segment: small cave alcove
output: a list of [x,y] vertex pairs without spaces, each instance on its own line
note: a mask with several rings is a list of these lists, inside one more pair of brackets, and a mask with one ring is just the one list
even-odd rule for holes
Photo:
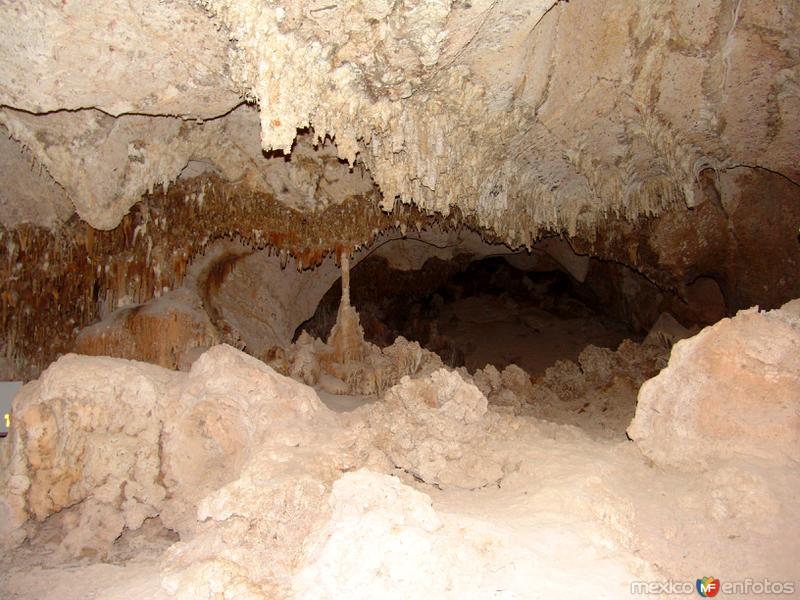
[[[465,367],[471,372],[492,365],[501,370],[514,363],[533,376],[538,375],[559,360],[575,360],[587,344],[615,349],[623,339],[641,337],[630,324],[604,309],[595,295],[547,254],[523,252],[483,256],[460,254],[448,259],[432,256],[418,269],[409,270],[395,267],[384,255],[370,255],[352,268],[350,286],[351,302],[359,313],[366,340],[381,347],[391,345],[399,335],[439,355],[449,367]],[[317,338],[327,339],[335,322],[341,294],[340,278],[330,288],[321,300],[313,316],[297,328],[295,339],[304,331]]]

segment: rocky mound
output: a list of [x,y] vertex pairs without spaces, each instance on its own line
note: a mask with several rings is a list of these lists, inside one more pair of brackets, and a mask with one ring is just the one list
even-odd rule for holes
[[739,312],[734,318],[725,319],[674,346],[668,367],[641,387],[635,417],[627,432],[646,455],[658,464],[701,466],[716,459],[744,455],[764,458],[780,463],[800,462],[800,318],[789,309],[759,312],[757,308]]

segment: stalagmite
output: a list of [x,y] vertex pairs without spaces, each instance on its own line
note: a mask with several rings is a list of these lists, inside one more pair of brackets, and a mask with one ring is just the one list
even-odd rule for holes
[[328,343],[333,349],[333,357],[336,362],[343,364],[362,360],[364,353],[364,334],[357,311],[350,303],[350,263],[349,250],[345,249],[340,254],[342,293],[335,326],[332,328]]

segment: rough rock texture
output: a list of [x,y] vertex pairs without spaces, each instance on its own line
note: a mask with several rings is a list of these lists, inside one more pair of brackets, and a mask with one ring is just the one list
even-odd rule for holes
[[[662,310],[684,315],[695,321],[702,321],[704,316],[707,324],[754,305],[775,308],[800,294],[798,226],[800,219],[800,185],[782,175],[759,168],[737,167],[710,179],[701,201],[691,210],[671,210],[656,218],[644,218],[631,222],[621,219],[610,219],[592,235],[580,235],[571,240],[576,251],[619,263],[592,264],[587,281],[592,284],[593,269],[600,267],[595,281],[606,288],[614,278],[618,280],[616,294],[613,290],[597,294],[605,302],[629,315],[642,314],[646,329]],[[667,290],[675,290],[685,302],[671,302]],[[645,279],[620,265],[626,265],[645,275]],[[709,279],[719,286],[719,293],[709,286]],[[705,292],[697,283],[706,279]],[[654,292],[662,297],[652,298]],[[646,311],[654,313],[647,318]]]
[[[714,0],[699,6],[682,0],[656,3],[538,0],[532,3],[369,0],[354,4],[244,0],[151,1],[135,7],[122,2],[62,3],[41,0],[3,8],[3,90],[1,119],[64,189],[82,217],[101,227],[112,227],[143,190],[174,178],[194,159],[207,159],[219,169],[230,160],[213,149],[227,140],[228,120],[241,95],[258,103],[258,120],[250,128],[264,149],[292,150],[298,128],[313,127],[316,136],[335,138],[339,156],[366,165],[390,207],[396,196],[445,213],[455,203],[514,244],[531,243],[543,228],[575,230],[610,212],[632,216],[660,210],[680,200],[693,207],[703,192],[702,171],[722,173],[743,165],[763,167],[797,182],[798,62],[795,44],[800,22],[795,6],[781,2]],[[181,121],[160,115],[210,119],[209,133],[186,140]],[[99,181],[112,180],[113,198]]]
[[181,288],[145,304],[119,309],[98,323],[83,329],[76,338],[74,351],[80,354],[93,355],[102,355],[148,362],[172,369],[188,370],[194,360],[204,351],[220,342],[220,336],[203,308],[200,298],[189,289]]
[[639,393],[636,415],[627,432],[646,455],[658,464],[700,467],[716,460],[739,455],[761,457],[777,463],[796,464],[800,457],[800,319],[789,310],[776,310],[760,313],[757,308],[741,312],[734,318],[726,319],[675,345],[667,368],[643,385]]
[[[344,473],[368,464],[387,470],[393,466],[372,443],[377,438],[399,462],[404,447],[411,471],[438,484],[474,487],[498,480],[503,475],[495,459],[484,456],[478,443],[486,433],[486,399],[456,374],[440,371],[418,382],[407,380],[390,392],[384,409],[345,427],[323,406],[312,389],[281,376],[261,362],[223,344],[206,351],[185,374],[151,365],[107,357],[65,356],[24,389],[14,402],[11,444],[4,447],[0,502],[4,545],[12,546],[46,532],[68,556],[105,557],[122,534],[140,529],[151,518],[180,535],[161,561],[163,591],[174,599],[285,597],[295,572],[306,564],[295,584],[302,587],[331,569],[330,558],[341,538],[350,546],[353,560],[364,551],[361,515],[387,536],[396,534],[396,526],[405,527],[412,538],[419,525],[429,527],[421,542],[431,556],[411,554],[413,564],[439,568],[463,584],[469,580],[462,567],[464,552],[454,553],[451,543],[436,532],[441,527],[425,496],[381,475],[376,485],[362,475],[344,479],[327,503],[332,484]],[[422,425],[417,396],[434,403]],[[336,524],[353,512],[359,534]],[[439,579],[429,582],[436,590],[449,587]],[[478,549],[472,548],[471,560],[480,561]],[[335,589],[350,589],[343,581],[337,581]],[[392,554],[379,557],[384,565],[392,560]],[[407,446],[420,443],[419,452]],[[391,432],[394,423],[405,425]]]
[[[264,6],[252,1],[226,2],[209,0],[203,4],[228,27],[238,43],[232,70],[260,102],[262,143],[267,147],[289,148],[297,125],[312,122],[317,130],[335,134],[342,155],[352,159],[358,151],[389,199],[398,194],[423,206],[446,210],[451,198],[515,241],[525,241],[534,223],[568,226],[581,214],[612,209],[629,214],[656,209],[677,198],[693,204],[693,182],[704,165],[766,161],[773,170],[793,173],[790,134],[798,125],[792,113],[796,59],[782,42],[798,32],[797,14],[778,5],[773,12],[713,6],[699,15],[686,3],[644,4],[617,2],[611,4],[538,2],[520,9],[512,3],[449,4],[442,2],[386,3],[373,1],[356,7]],[[766,93],[739,96],[738,91],[765,88],[768,82],[787,92],[771,97]],[[770,111],[786,117],[770,131]],[[759,158],[753,156],[752,130],[757,131]]]
[[44,170],[31,153],[8,137],[7,131],[0,126],[0,173],[14,173],[14,178],[0,188],[0,223],[9,228],[15,227],[22,223],[29,223],[50,228],[55,228],[69,218],[74,209],[65,192]]
[[531,378],[525,371],[516,365],[512,364],[507,367],[501,372],[491,364],[482,369],[477,370],[473,377],[474,383],[493,405],[503,406],[518,407],[527,402],[527,398],[531,397],[533,390]]
[[91,0],[82,2],[60,2],[4,3],[0,10],[0,34],[3,40],[3,69],[0,78],[0,105],[11,106],[33,113],[44,113],[62,110],[76,110],[93,107],[113,115],[132,113],[210,118],[226,113],[242,101],[226,67],[227,55],[230,44],[224,33],[199,10],[187,2],[174,1],[132,4],[122,1]]
[[594,421],[600,431],[607,429],[615,434],[621,431],[620,425],[629,417],[635,405],[636,393],[642,383],[659,372],[666,362],[670,346],[662,343],[652,344],[639,344],[625,339],[616,350],[588,345],[578,357],[578,361],[567,366],[563,374],[559,372],[558,365],[551,368],[535,386],[533,407],[535,415],[537,393],[542,393],[546,396],[552,392],[577,415],[586,415],[581,419],[590,431]]
[[293,589],[296,598],[334,599],[344,596],[351,598],[369,598],[374,592],[377,578],[388,598],[435,597],[446,588],[439,559],[434,553],[433,533],[442,526],[431,505],[430,498],[420,492],[406,486],[395,478],[363,470],[345,475],[335,483],[328,501],[331,509],[330,521],[307,542],[304,551],[303,566],[294,578]]
[[[211,241],[224,236],[279,255],[264,271],[269,279],[294,255],[301,270],[321,263],[327,254],[432,225],[421,211],[360,218],[344,210],[326,215],[327,231],[317,227],[321,212],[356,198],[377,211],[412,201],[420,210],[449,213],[490,241],[535,248],[542,235],[569,233],[570,240],[541,243],[577,280],[600,281],[597,297],[644,331],[665,310],[686,322],[708,323],[754,304],[773,308],[800,293],[798,151],[798,9],[778,1],[729,0],[645,2],[641,1],[539,0],[521,5],[512,1],[370,0],[353,4],[247,0],[189,0],[69,3],[40,0],[0,6],[0,84],[0,221],[7,226],[35,223],[58,229],[51,244],[27,231],[0,244],[3,352],[10,360],[46,363],[71,346],[73,331],[97,319],[96,305],[140,277],[129,302],[140,303],[179,285],[186,265]],[[260,355],[274,345],[287,345],[316,302],[258,284],[261,269],[253,258],[229,282],[230,323],[252,355]],[[297,317],[270,328],[267,309],[247,310],[251,298],[297,308]],[[92,235],[74,226],[73,211],[92,226],[117,231],[116,242],[93,251]],[[36,334],[35,319],[16,308],[27,302],[50,323],[65,315],[50,340]],[[168,201],[184,208],[152,214],[135,203],[162,184],[171,191],[151,194],[148,202]],[[120,240],[137,255],[135,274],[117,260]],[[194,242],[151,234],[189,226]],[[51,299],[50,284],[66,270],[65,293]],[[594,271],[587,256],[599,258],[616,272]],[[191,188],[186,181],[201,174],[205,182]],[[411,265],[423,255],[415,251],[404,257]],[[291,282],[317,292],[317,283]],[[290,211],[276,216],[273,201]],[[714,310],[694,308],[710,300]]]
[[533,378],[517,365],[510,365],[501,372],[491,365],[477,371],[471,379],[486,397],[494,410],[516,415],[531,415],[543,420],[575,425],[594,436],[620,439],[634,412],[636,405],[636,394],[643,382],[655,375],[666,363],[672,338],[680,326],[668,328],[659,325],[642,345],[625,339],[616,350],[589,345],[580,354],[577,361],[558,361],[540,376]]
[[[209,349],[186,374],[125,360],[68,355],[22,391],[15,404],[11,438],[0,442],[0,541],[13,545],[27,535],[31,543],[0,553],[0,588],[11,597],[51,600],[91,597],[226,600],[277,598],[492,598],[502,589],[508,597],[620,598],[630,595],[631,581],[692,581],[701,563],[726,582],[751,569],[776,581],[793,581],[797,571],[798,477],[795,466],[768,456],[733,456],[702,471],[656,468],[631,442],[591,439],[576,427],[486,412],[486,398],[459,374],[443,371],[396,386],[385,403],[338,416],[323,408],[313,389],[280,376],[260,362],[224,345]],[[415,471],[449,475],[468,457],[481,462],[458,474],[461,485],[495,467],[503,480],[476,491],[455,486],[443,490],[411,476]],[[579,364],[586,377],[605,377],[619,366],[613,352],[590,348]],[[797,302],[773,313],[747,313],[716,327],[748,319],[797,330]],[[796,374],[793,350],[786,370],[753,370],[753,381]],[[531,384],[513,367],[498,379],[521,393]],[[412,464],[405,474],[374,443]],[[60,559],[53,546],[83,555],[89,560]],[[708,341],[707,331],[676,346]],[[630,345],[626,359],[648,352]],[[742,344],[757,338],[746,328]],[[728,371],[711,370],[711,377],[726,377]],[[163,525],[178,533],[165,538]]]
[[[343,473],[367,465],[392,469],[383,452],[418,476],[438,485],[477,487],[501,478],[500,463],[481,448],[487,431],[486,399],[460,376],[442,370],[416,382],[407,379],[387,393],[386,405],[345,427],[321,403],[313,389],[279,375],[258,360],[222,344],[205,352],[185,374],[152,365],[107,357],[65,356],[49,368],[40,379],[26,386],[14,402],[11,444],[4,446],[1,506],[4,544],[13,546],[46,530],[67,555],[103,558],[122,534],[140,529],[146,520],[154,519],[181,536],[162,560],[163,590],[174,598],[247,598],[282,597],[303,559],[312,571],[325,572],[330,548],[311,561],[303,544],[313,531],[330,532],[323,526],[333,510],[334,522],[354,506],[349,498],[359,497],[368,522],[373,499],[380,514],[389,498],[383,486],[362,481],[348,493],[343,482],[326,508],[331,486]],[[438,530],[437,520],[424,496],[394,482],[400,510],[382,533],[388,536],[395,522],[416,529],[415,514]],[[441,569],[454,570],[455,554],[436,536]],[[364,548],[353,541],[354,554]]]
[[323,427],[327,411],[311,389],[276,373],[261,362],[223,344],[212,348],[196,361],[178,389],[173,392],[173,414],[164,422],[162,445],[162,472],[165,485],[174,492],[161,517],[167,526],[183,533],[190,531],[196,526],[193,507],[207,494],[236,479],[256,450],[268,442],[278,447],[304,445],[313,434],[314,422]]
[[335,482],[328,500],[331,513],[329,521],[312,534],[304,546],[301,566],[292,582],[293,598],[331,600],[344,597],[365,600],[379,596],[389,599],[424,598],[477,598],[487,590],[480,590],[482,569],[491,563],[488,552],[482,552],[479,543],[448,531],[431,505],[431,497],[403,484],[396,478],[365,470],[345,474]]
[[383,402],[372,409],[369,418],[370,426],[375,437],[374,444],[386,453],[393,464],[425,482],[442,487],[454,486],[472,489],[495,483],[502,478],[502,461],[493,456],[485,446],[487,429],[491,423],[491,415],[487,413],[487,400],[478,388],[464,380],[460,374],[442,368],[425,377],[414,379],[406,377],[384,394]]
[[[229,326],[253,334],[244,340],[253,355],[273,344],[289,345],[296,327],[313,314],[316,302],[339,276],[334,260],[324,260],[337,245],[356,249],[399,222],[410,226],[444,220],[421,214],[417,209],[398,205],[396,210],[386,214],[364,197],[352,197],[311,215],[289,207],[269,195],[248,193],[246,186],[233,189],[217,177],[210,176],[181,182],[168,190],[154,193],[125,216],[120,226],[110,231],[99,231],[74,217],[56,231],[25,224],[10,230],[0,226],[0,318],[5,356],[42,368],[72,348],[76,329],[91,324],[119,306],[144,303],[182,284],[189,275],[213,322],[221,304],[231,308],[221,312]],[[231,295],[217,294],[219,286],[231,279]],[[327,266],[324,272],[300,272],[320,263]],[[228,278],[234,265],[244,276],[236,279]],[[253,269],[247,268],[250,254],[259,254]],[[285,271],[286,267],[298,272],[294,278]],[[276,311],[265,310],[275,304]]]
[[71,554],[102,555],[125,528],[138,529],[146,518],[157,515],[167,492],[161,481],[160,447],[161,423],[167,404],[165,392],[178,375],[156,366],[110,358],[67,355],[52,365],[38,380],[26,385],[13,401],[10,445],[5,449],[1,506],[5,517],[2,521],[4,542],[18,542],[26,536],[23,527],[29,518],[41,521],[68,508],[63,525],[63,547]]
[[275,348],[264,357],[273,368],[309,385],[318,385],[333,394],[381,394],[407,376],[423,376],[443,366],[441,359],[435,354],[422,348],[417,342],[411,342],[399,336],[392,344],[382,349],[361,339],[361,360],[338,362],[332,346],[303,332],[295,343],[285,350]]
[[[307,535],[321,524],[326,515],[325,504],[332,483],[342,472],[361,466],[360,454],[351,450],[360,445],[343,430],[334,428],[324,409],[319,413],[302,416],[283,410],[284,424],[271,422],[261,435],[240,436],[241,432],[229,429],[230,441],[241,445],[226,466],[215,460],[209,464],[207,451],[199,450],[206,472],[194,465],[195,452],[187,455],[185,445],[193,440],[179,435],[180,445],[173,449],[184,457],[175,462],[170,472],[172,477],[182,477],[194,468],[191,484],[183,478],[183,485],[190,485],[197,502],[195,511],[175,505],[175,512],[183,511],[182,519],[178,519],[181,541],[170,548],[163,562],[163,588],[178,599],[215,598],[263,598],[284,597],[287,580],[295,568],[302,544]],[[298,391],[317,400],[309,387],[294,384],[277,392],[286,406],[295,402]],[[198,405],[181,427],[189,427],[199,414],[210,414],[209,406]],[[217,412],[213,418],[220,420],[228,413]],[[242,417],[256,412],[253,405]]]
[[[250,107],[241,105],[223,118],[206,121],[187,121],[177,117],[128,114],[115,118],[99,110],[50,113],[38,116],[23,111],[0,108],[0,122],[20,144],[8,147],[8,153],[18,155],[24,149],[35,158],[37,170],[43,179],[42,188],[56,182],[71,200],[78,214],[95,228],[106,229],[114,228],[135,202],[158,185],[174,182],[185,170],[188,177],[208,172],[217,174],[230,183],[244,182],[249,190],[272,195],[290,207],[323,209],[353,196],[373,194],[373,181],[360,169],[351,170],[338,159],[333,144],[316,143],[310,135],[298,136],[290,162],[279,156],[263,154],[257,139],[257,113]],[[14,181],[8,184],[12,192],[18,188]],[[23,202],[23,193],[16,201]]]
[[[206,495],[239,478],[256,448],[274,450],[260,459],[262,470],[277,460],[281,449],[307,443],[314,435],[312,423],[324,429],[328,412],[311,389],[277,374],[261,362],[227,346],[215,346],[198,359],[186,375],[143,363],[103,357],[65,356],[48,369],[40,379],[27,385],[14,401],[11,444],[5,449],[2,491],[3,541],[17,542],[25,537],[24,525],[29,518],[43,521],[55,515],[62,532],[62,548],[72,555],[103,555],[122,531],[138,529],[146,518],[159,516],[165,525],[188,536],[198,527],[195,508]],[[331,461],[346,461],[345,454],[331,453]]]

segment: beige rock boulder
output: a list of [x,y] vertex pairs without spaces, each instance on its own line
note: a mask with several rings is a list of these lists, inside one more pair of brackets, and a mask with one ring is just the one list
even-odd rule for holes
[[207,495],[238,479],[242,471],[256,453],[267,443],[283,448],[304,446],[330,414],[312,389],[278,373],[260,361],[226,345],[219,345],[207,351],[196,361],[191,370],[172,391],[171,412],[165,419],[161,441],[162,455],[162,478],[172,495],[160,516],[167,526],[185,535],[196,528],[196,505]]
[[304,539],[329,515],[326,500],[335,479],[369,460],[369,437],[362,427],[345,428],[321,402],[311,388],[278,374],[259,361],[223,345],[210,350],[195,363],[184,384],[178,404],[183,411],[165,424],[163,440],[164,483],[175,493],[161,512],[161,521],[180,533],[181,540],[167,551],[162,567],[162,588],[178,600],[264,598],[284,598]]
[[125,528],[138,529],[146,518],[156,516],[167,492],[160,478],[160,454],[159,443],[162,416],[169,401],[167,390],[175,381],[177,374],[152,365],[104,357],[87,357],[69,354],[50,366],[39,379],[24,386],[13,402],[10,441],[0,478],[0,513],[5,513],[2,526],[3,540],[17,543],[26,537],[23,527],[29,518],[40,522],[57,513],[68,510],[71,516],[64,521],[63,548],[73,555],[99,555]]
[[434,509],[430,496],[402,483],[398,478],[364,469],[345,474],[335,482],[326,504],[326,520],[306,539],[292,583],[291,598],[298,600],[371,600],[377,598],[389,600],[424,599],[481,600],[498,596],[498,589],[504,590],[509,598],[549,597],[547,591],[536,590],[536,578],[530,569],[520,569],[519,565],[535,565],[538,557],[517,546],[511,552],[509,546],[513,533],[500,526]]
[[162,588],[179,600],[261,598],[284,597],[286,582],[292,571],[303,541],[314,528],[320,526],[328,511],[326,501],[332,482],[341,474],[336,465],[336,452],[323,445],[297,448],[266,443],[259,452],[249,460],[237,479],[210,493],[201,500],[193,517],[197,520],[195,533],[186,535],[166,552],[162,570]]
[[742,455],[764,458],[779,463],[800,461],[800,317],[786,309],[761,312],[752,308],[705,329],[695,336],[677,343],[673,348],[668,366],[657,376],[644,383],[639,393],[636,414],[627,432],[642,451],[657,464],[687,467],[703,466],[719,459]]
[[474,384],[466,382],[457,372],[440,369],[425,377],[417,379],[405,377],[398,384],[387,391],[383,402],[374,406],[369,416],[370,426],[375,437],[374,442],[397,467],[428,483],[443,487],[453,486],[473,489],[497,482],[503,475],[501,462],[493,457],[485,445],[487,430],[491,423],[491,414],[487,414],[487,399]]
[[[245,521],[245,530],[254,526],[256,511],[262,520],[288,503],[290,513],[297,504],[292,498],[306,498],[315,511],[323,492],[342,470],[356,468],[357,457],[365,453],[351,431],[335,427],[334,418],[311,388],[278,374],[260,361],[229,346],[219,345],[202,354],[189,373],[174,372],[154,365],[107,357],[67,355],[49,367],[38,380],[25,386],[13,402],[11,436],[0,457],[0,532],[3,542],[17,544],[36,528],[31,524],[50,520],[62,549],[74,556],[104,556],[121,532],[139,529],[146,519],[158,516],[163,524],[190,541],[207,519],[226,521],[233,515]],[[306,473],[301,478],[286,474]]]
[[517,365],[511,364],[501,372],[491,364],[482,369],[477,370],[473,377],[473,382],[486,397],[491,405],[498,407],[506,407],[510,411],[516,414],[520,414],[522,407],[534,396],[534,390],[530,375]]
[[442,524],[431,505],[430,497],[403,484],[396,478],[364,470],[360,470],[346,475],[334,483],[328,502],[331,512],[330,521],[312,535],[305,546],[302,566],[293,580],[293,597],[298,599],[373,598],[429,598],[444,597],[450,573],[445,562],[447,555],[438,551],[437,540],[441,535]]

